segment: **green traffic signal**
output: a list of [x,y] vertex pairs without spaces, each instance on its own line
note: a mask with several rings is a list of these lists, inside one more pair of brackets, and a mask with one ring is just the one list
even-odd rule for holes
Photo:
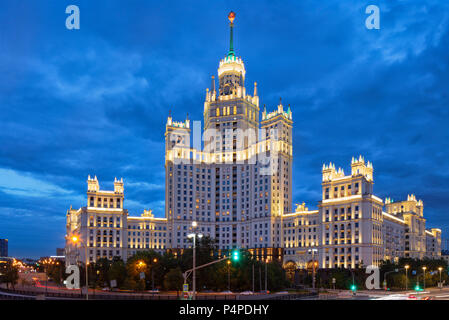
[[240,254],[238,250],[234,250],[232,253],[232,260],[234,261],[238,261],[240,258]]
[[356,291],[357,287],[356,289],[356,285],[352,284],[354,285],[351,285],[350,289],[352,290],[350,291]]

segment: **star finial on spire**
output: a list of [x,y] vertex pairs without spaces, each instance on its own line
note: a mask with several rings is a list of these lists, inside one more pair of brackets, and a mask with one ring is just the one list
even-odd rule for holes
[[230,22],[230,49],[228,55],[229,56],[235,56],[235,54],[233,44],[233,30],[234,24],[233,22],[236,16],[236,14],[232,11],[231,11],[228,16],[228,18]]

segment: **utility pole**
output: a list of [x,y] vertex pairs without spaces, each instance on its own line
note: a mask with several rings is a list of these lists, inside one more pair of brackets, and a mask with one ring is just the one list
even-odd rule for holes
[[252,291],[254,294],[255,290],[255,280],[254,263],[253,261],[252,268]]
[[230,266],[231,262],[229,259],[227,263],[228,267],[228,291],[232,291],[230,289]]
[[262,285],[261,270],[261,265],[259,265],[259,288],[261,292],[262,290]]
[[265,264],[265,293],[267,293],[267,272],[268,258]]

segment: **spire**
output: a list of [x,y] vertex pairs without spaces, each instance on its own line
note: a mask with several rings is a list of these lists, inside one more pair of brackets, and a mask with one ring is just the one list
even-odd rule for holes
[[211,91],[214,92],[216,91],[215,86],[215,78],[213,74],[212,77]]
[[233,11],[231,11],[228,16],[228,18],[230,22],[230,49],[228,55],[229,56],[235,56],[235,54],[233,44],[233,29],[234,25],[233,22],[235,18],[236,15],[235,14]]
[[257,90],[257,82],[254,82],[254,97],[256,97],[258,93]]

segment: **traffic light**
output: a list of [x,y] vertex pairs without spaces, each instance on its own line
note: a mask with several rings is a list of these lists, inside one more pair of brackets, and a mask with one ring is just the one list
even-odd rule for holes
[[352,284],[350,288],[351,291],[355,292],[357,289],[355,284]]
[[421,289],[419,285],[417,284],[415,287],[415,291],[421,291]]
[[239,250],[233,250],[232,253],[232,260],[234,261],[238,261],[240,258],[240,254]]

